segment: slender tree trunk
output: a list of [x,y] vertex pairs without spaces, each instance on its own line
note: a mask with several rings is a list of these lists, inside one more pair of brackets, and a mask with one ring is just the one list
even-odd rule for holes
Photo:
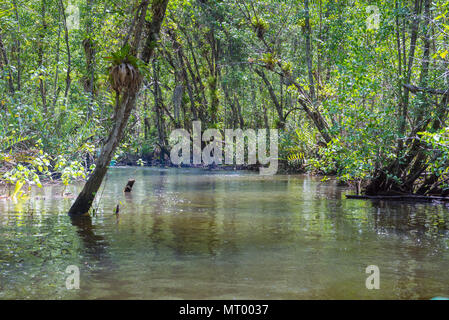
[[199,90],[201,94],[203,102],[204,105],[207,106],[207,102],[205,94],[205,88],[199,69],[199,67],[192,42],[192,41],[189,35],[182,26],[179,26],[181,31],[185,35],[190,53],[192,58],[194,69],[196,73],[194,74],[192,69],[189,63],[188,67],[190,71],[192,78],[198,79],[197,80],[199,84]]
[[308,0],[304,0],[305,16],[305,25],[306,47],[306,56],[308,71],[309,84],[310,96],[312,100],[313,103],[316,99],[315,94],[315,88],[313,76],[312,63],[312,56],[311,39],[311,35],[310,18],[309,11]]
[[274,90],[271,84],[268,80],[265,74],[262,70],[256,69],[255,68],[255,72],[261,77],[265,84],[269,92],[271,98],[274,104],[278,114],[279,119],[278,128],[278,129],[282,129],[285,128],[285,118],[284,114],[283,109],[278,100]]
[[[225,99],[227,103],[231,108],[231,123],[234,128],[237,128],[238,126],[238,120],[239,118],[238,111],[235,105],[235,99],[233,102],[230,97],[228,88],[226,84],[223,84],[222,86],[225,97]],[[244,128],[242,127],[241,127],[242,129]]]
[[9,62],[6,50],[3,43],[2,35],[2,31],[0,28],[0,52],[2,57],[3,57],[5,68],[7,68],[8,72],[8,82],[10,94],[13,96],[15,92],[14,86],[12,73],[11,71],[11,67],[9,64]]
[[163,163],[164,157],[167,151],[166,147],[167,143],[165,133],[165,128],[164,115],[162,105],[162,96],[161,89],[159,85],[159,68],[154,58],[152,63],[153,67],[153,87],[154,103],[154,107],[156,119],[155,118],[156,127],[158,131],[158,144],[161,149],[160,160],[161,164]]
[[236,107],[237,107],[237,111],[239,123],[241,129],[245,128],[244,127],[244,120],[242,114],[241,106],[238,99],[237,95],[234,96]]
[[[196,100],[193,91],[192,87],[189,81],[188,73],[187,73],[185,60],[188,61],[184,56],[182,48],[180,44],[176,39],[176,37],[173,31],[169,29],[169,34],[172,40],[173,49],[177,54],[179,65],[181,72],[180,72],[185,84],[189,98],[191,107],[191,111],[193,116],[193,120],[198,120],[200,115],[195,105]],[[195,87],[195,90],[198,91],[196,86],[195,77],[192,71],[190,69],[190,73],[192,78],[192,82]]]
[[[88,215],[88,212],[91,207],[97,192],[100,187],[116,148],[120,142],[122,138],[130,115],[135,106],[139,87],[137,90],[127,90],[121,94],[121,98],[116,113],[115,122],[96,163],[96,167],[86,183],[83,189],[73,204],[69,211],[69,215],[73,216]],[[152,18],[151,22],[147,24],[147,28],[146,32],[147,36],[144,48],[141,57],[144,62],[148,63],[156,47],[162,22],[164,18],[168,0],[154,0],[151,8]],[[135,35],[135,37],[141,37],[141,33]]]
[[45,0],[42,0],[41,14],[42,16],[42,28],[40,32],[38,48],[38,68],[40,69],[39,76],[39,87],[42,103],[43,110],[44,114],[48,113],[47,107],[46,94],[46,88],[45,75],[43,71],[44,65],[44,45],[45,33],[47,29],[47,25],[45,16],[46,14],[46,4]]
[[218,82],[219,68],[218,64],[219,56],[219,50],[218,41],[215,37],[215,33],[213,28],[211,28],[207,35],[206,39],[209,43],[211,50],[211,55],[210,59],[209,70],[210,76],[208,80],[208,84],[210,96],[209,103],[210,107],[208,111],[209,111],[211,121],[214,125],[217,121],[217,116],[219,103],[218,92]]
[[21,37],[20,32],[21,34],[20,26],[20,22],[17,5],[17,1],[13,0],[13,3],[16,20],[17,26],[17,35],[15,40],[16,44],[17,62],[17,90],[21,92],[21,44],[20,39]]
[[[399,8],[398,4],[399,0],[395,0],[396,18],[396,39],[398,58],[398,87],[399,103],[399,107],[401,114],[400,126],[399,131],[401,135],[405,135],[406,114],[406,110],[403,108],[404,104],[404,99],[402,83],[402,57],[401,46],[400,33],[399,12]],[[397,156],[399,157],[403,147],[403,139],[398,139],[398,148]],[[405,46],[405,43],[402,44]]]
[[59,97],[60,88],[58,84],[59,76],[59,70],[60,50],[60,40],[61,28],[60,19],[61,15],[59,11],[58,20],[58,32],[56,48],[55,65],[55,72],[53,88],[53,99],[50,113],[53,114],[56,106],[58,95]]
[[[415,0],[415,2],[412,20],[411,27],[411,35],[409,55],[408,65],[404,82],[408,84],[410,82],[413,66],[419,27],[419,17],[421,10],[422,0]],[[408,112],[409,98],[409,91],[406,87],[404,90],[404,95],[402,105],[402,112],[400,128],[400,132],[403,136],[405,134],[406,124],[406,120]],[[400,141],[399,145],[402,150],[402,144]],[[406,62],[404,57],[404,59],[404,65]],[[405,41],[404,44],[405,47]]]
[[85,90],[89,95],[89,99],[87,116],[88,120],[92,116],[93,112],[93,108],[95,84],[95,58],[96,50],[93,39],[92,12],[93,0],[87,0],[88,13],[88,17],[86,25],[86,32],[87,36],[83,41],[83,45],[86,59],[87,75],[84,80],[85,80]]
[[62,0],[59,0],[60,10],[60,11],[62,18],[64,30],[64,37],[66,45],[67,55],[67,63],[66,82],[66,86],[64,96],[65,103],[67,103],[67,99],[70,88],[71,83],[71,79],[70,75],[71,71],[71,54],[69,42],[69,38],[68,31],[67,22],[65,14],[65,9]]

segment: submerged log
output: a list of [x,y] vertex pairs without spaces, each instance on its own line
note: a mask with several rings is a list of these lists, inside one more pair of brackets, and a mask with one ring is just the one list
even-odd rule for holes
[[131,192],[134,184],[135,182],[135,180],[133,179],[129,179],[126,186],[125,185],[124,192]]
[[407,195],[403,195],[379,195],[375,196],[367,195],[345,195],[347,199],[365,199],[380,200],[413,201],[438,201],[449,202],[449,197],[437,196],[428,196],[411,194]]

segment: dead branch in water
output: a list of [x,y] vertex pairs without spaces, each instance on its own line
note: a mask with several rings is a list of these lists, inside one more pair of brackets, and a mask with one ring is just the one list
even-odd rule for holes
[[133,179],[129,179],[126,186],[125,185],[124,192],[131,192],[134,184],[135,182],[135,180]]

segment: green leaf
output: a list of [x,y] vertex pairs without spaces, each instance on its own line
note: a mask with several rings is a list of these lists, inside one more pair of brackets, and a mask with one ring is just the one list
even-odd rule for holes
[[15,198],[22,188],[24,184],[24,182],[19,180],[19,181],[16,182],[15,188],[13,193],[12,198]]

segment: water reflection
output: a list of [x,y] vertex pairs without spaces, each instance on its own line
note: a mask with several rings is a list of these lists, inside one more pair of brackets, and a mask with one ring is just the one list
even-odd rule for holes
[[99,261],[104,261],[107,257],[107,252],[106,250],[107,244],[104,237],[96,234],[94,231],[95,227],[92,223],[92,218],[89,216],[86,217],[85,216],[81,217],[70,217],[71,224],[76,227],[76,231],[81,239],[84,246],[84,253],[91,255],[91,257]]
[[[442,205],[416,203],[346,200],[343,195],[347,191],[333,181],[323,182],[309,176],[285,176],[263,177],[257,174],[238,172],[207,172],[185,169],[118,168],[110,170],[101,196],[94,205],[99,208],[92,218],[71,220],[66,213],[73,199],[61,197],[57,186],[35,191],[30,200],[16,202],[0,200],[0,298],[170,298],[229,298],[331,299],[342,298],[428,298],[438,295],[448,295],[449,276],[444,272],[449,264],[448,245],[449,209]],[[81,289],[76,291],[65,290],[65,268],[71,263],[81,268]],[[378,265],[381,271],[381,290],[372,291],[365,289],[365,267],[372,264]],[[122,193],[123,188],[129,178],[137,179],[131,194]],[[72,186],[70,192],[76,194],[81,186]],[[121,208],[118,216],[114,214],[117,204]]]

